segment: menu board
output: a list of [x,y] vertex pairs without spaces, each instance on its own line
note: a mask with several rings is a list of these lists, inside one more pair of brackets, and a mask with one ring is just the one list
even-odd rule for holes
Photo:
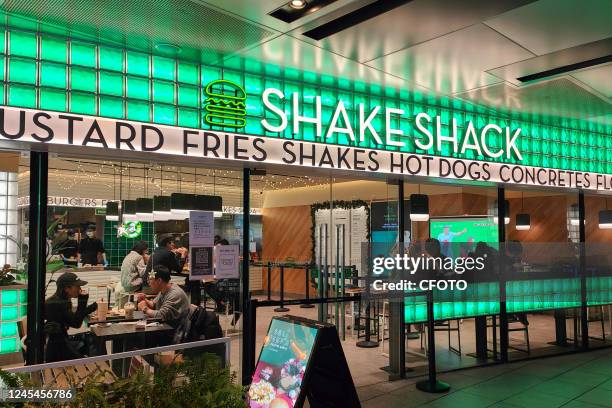
[[362,257],[361,253],[363,244],[368,242],[368,233],[367,212],[365,207],[351,209],[351,219],[350,242],[350,265],[356,265],[360,270],[360,275],[362,275],[366,272],[361,268],[358,267],[362,262]]
[[250,408],[293,408],[299,396],[307,365],[311,356],[318,329],[301,324],[278,319],[275,318],[271,321],[256,368],[248,395]]
[[214,272],[213,267],[213,247],[190,247],[189,280],[201,280],[213,276]]

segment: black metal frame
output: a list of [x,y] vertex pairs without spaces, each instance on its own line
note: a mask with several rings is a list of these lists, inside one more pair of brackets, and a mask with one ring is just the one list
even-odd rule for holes
[[28,292],[27,297],[28,301],[27,316],[27,342],[26,365],[39,364],[44,362],[44,314],[47,244],[47,211],[48,189],[48,153],[32,151],[30,155],[30,182],[29,231],[28,276]]

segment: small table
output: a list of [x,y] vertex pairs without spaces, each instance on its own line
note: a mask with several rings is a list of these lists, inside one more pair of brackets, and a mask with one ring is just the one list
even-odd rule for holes
[[[91,327],[91,331],[96,337],[98,344],[100,350],[106,350],[105,341],[111,341],[111,354],[126,351],[128,342],[140,341],[144,344],[145,336],[150,336],[157,335],[174,331],[173,327],[165,323],[159,323],[158,325],[146,327],[145,329],[136,329],[135,324],[113,324],[103,327],[99,326]],[[124,358],[120,360],[113,360],[112,368],[115,373],[124,377],[127,375],[128,367]]]
[[[106,320],[102,322],[98,321],[97,317],[94,314],[94,317],[90,317],[88,321],[90,325],[94,324],[103,323],[108,323],[131,322],[135,322],[146,318],[144,312],[137,310],[135,310],[132,318],[126,318],[125,315],[113,315],[107,314]],[[159,319],[150,319],[147,321],[155,321]]]

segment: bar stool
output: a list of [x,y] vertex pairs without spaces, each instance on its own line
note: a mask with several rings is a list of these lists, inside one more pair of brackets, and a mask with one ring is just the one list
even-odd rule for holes
[[[514,332],[518,332],[522,331],[524,334],[524,341],[527,349],[524,349],[508,344],[508,348],[523,352],[530,354],[530,346],[528,324],[525,317],[525,322],[523,322],[518,314],[508,314],[508,333]],[[519,324],[515,326],[510,326],[513,324]]]
[[[434,327],[434,331],[443,331],[447,332],[448,340],[448,347],[451,352],[453,352],[459,356],[461,356],[461,324],[460,319],[450,319],[452,320],[447,320],[435,322]],[[458,339],[458,348],[454,348],[451,343],[451,333],[456,331]],[[451,326],[453,321],[456,322],[456,327]]]

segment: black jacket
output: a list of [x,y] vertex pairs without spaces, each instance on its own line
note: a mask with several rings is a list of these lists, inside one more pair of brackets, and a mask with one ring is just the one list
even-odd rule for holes
[[68,327],[80,328],[85,317],[97,309],[96,302],[87,307],[88,295],[83,296],[79,296],[76,310],[73,309],[70,299],[64,297],[58,293],[56,293],[48,298],[45,304],[45,332],[47,339],[46,362],[59,361],[81,357],[69,342],[68,333]]
[[180,259],[171,251],[164,247],[157,247],[154,251],[150,257],[146,267],[145,273],[145,277],[147,277],[153,266],[162,265],[168,268],[171,273],[180,273],[184,264],[184,259]]

